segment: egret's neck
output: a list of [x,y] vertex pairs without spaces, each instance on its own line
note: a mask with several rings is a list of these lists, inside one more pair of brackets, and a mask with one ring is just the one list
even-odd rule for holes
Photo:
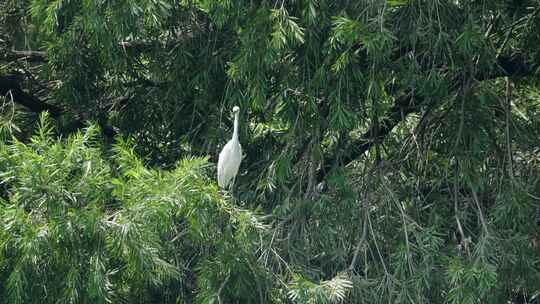
[[238,117],[239,113],[237,112],[233,115],[235,115],[234,120],[234,128],[233,135],[232,139],[236,141],[238,141],[238,126],[239,122],[238,121]]

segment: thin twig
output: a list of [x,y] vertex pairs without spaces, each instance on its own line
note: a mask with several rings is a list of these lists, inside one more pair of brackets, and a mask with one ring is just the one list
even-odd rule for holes
[[470,253],[466,236],[465,235],[461,222],[459,218],[458,197],[458,180],[457,176],[458,172],[457,166],[457,162],[456,160],[455,172],[456,176],[455,176],[453,185],[454,207],[455,218],[456,220],[458,231],[461,237],[461,243],[463,243],[463,246],[468,256],[470,256]]
[[505,109],[506,123],[505,129],[506,145],[508,156],[508,169],[511,181],[513,185],[514,174],[513,169],[513,159],[512,155],[510,131],[511,115],[511,96],[512,92],[511,83],[509,77],[505,77],[506,85],[506,104],[502,106]]
[[412,274],[414,273],[410,258],[411,257],[410,248],[409,233],[408,233],[406,217],[405,211],[399,200],[396,198],[393,192],[390,188],[386,183],[384,179],[381,175],[380,179],[383,186],[390,195],[390,196],[398,208],[400,212],[400,214],[402,221],[403,230],[405,238],[405,242],[407,253],[407,265],[408,263],[410,273]]
[[506,46],[508,42],[509,41],[514,28],[517,23],[518,22],[514,22],[510,27],[510,28],[506,34],[505,39],[498,50],[497,51],[496,58],[498,58]]
[[471,190],[472,196],[477,208],[479,213],[479,217],[482,225],[483,230],[486,236],[487,234],[488,236],[488,231],[487,224],[484,217],[476,191],[470,183],[469,182],[469,186]]
[[364,214],[363,221],[362,235],[355,249],[355,251],[351,262],[348,268],[348,269],[351,273],[354,269],[356,265],[357,259],[361,249],[366,239],[368,226],[367,228],[367,226],[369,213],[368,208],[367,198],[365,196],[363,199],[362,205]]
[[221,299],[221,293],[226,284],[229,279],[230,275],[230,273],[228,273],[226,277],[219,287],[217,295],[218,301],[219,304],[223,304],[222,300]]

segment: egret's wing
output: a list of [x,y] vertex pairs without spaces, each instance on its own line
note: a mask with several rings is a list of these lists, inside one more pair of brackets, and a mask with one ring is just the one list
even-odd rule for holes
[[237,143],[233,143],[231,146],[231,150],[230,157],[228,162],[231,166],[228,168],[231,173],[231,178],[233,178],[237,175],[240,165],[242,158],[242,151],[241,146]]
[[234,161],[232,141],[229,141],[224,147],[219,156],[218,163],[218,183],[221,188],[226,188],[230,182],[232,178],[236,173],[233,168],[234,168]]

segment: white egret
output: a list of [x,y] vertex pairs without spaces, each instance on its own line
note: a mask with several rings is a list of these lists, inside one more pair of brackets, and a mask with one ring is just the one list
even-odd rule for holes
[[234,106],[232,111],[234,114],[234,128],[232,137],[223,148],[219,156],[217,172],[218,176],[218,184],[222,189],[226,189],[230,184],[234,182],[236,176],[241,162],[242,154],[242,149],[238,137],[238,123],[239,110],[240,110],[238,106]]

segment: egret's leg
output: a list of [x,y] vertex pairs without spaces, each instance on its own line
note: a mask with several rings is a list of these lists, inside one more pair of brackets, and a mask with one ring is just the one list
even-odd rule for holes
[[229,186],[230,188],[231,197],[234,199],[234,189],[236,176],[234,176]]

